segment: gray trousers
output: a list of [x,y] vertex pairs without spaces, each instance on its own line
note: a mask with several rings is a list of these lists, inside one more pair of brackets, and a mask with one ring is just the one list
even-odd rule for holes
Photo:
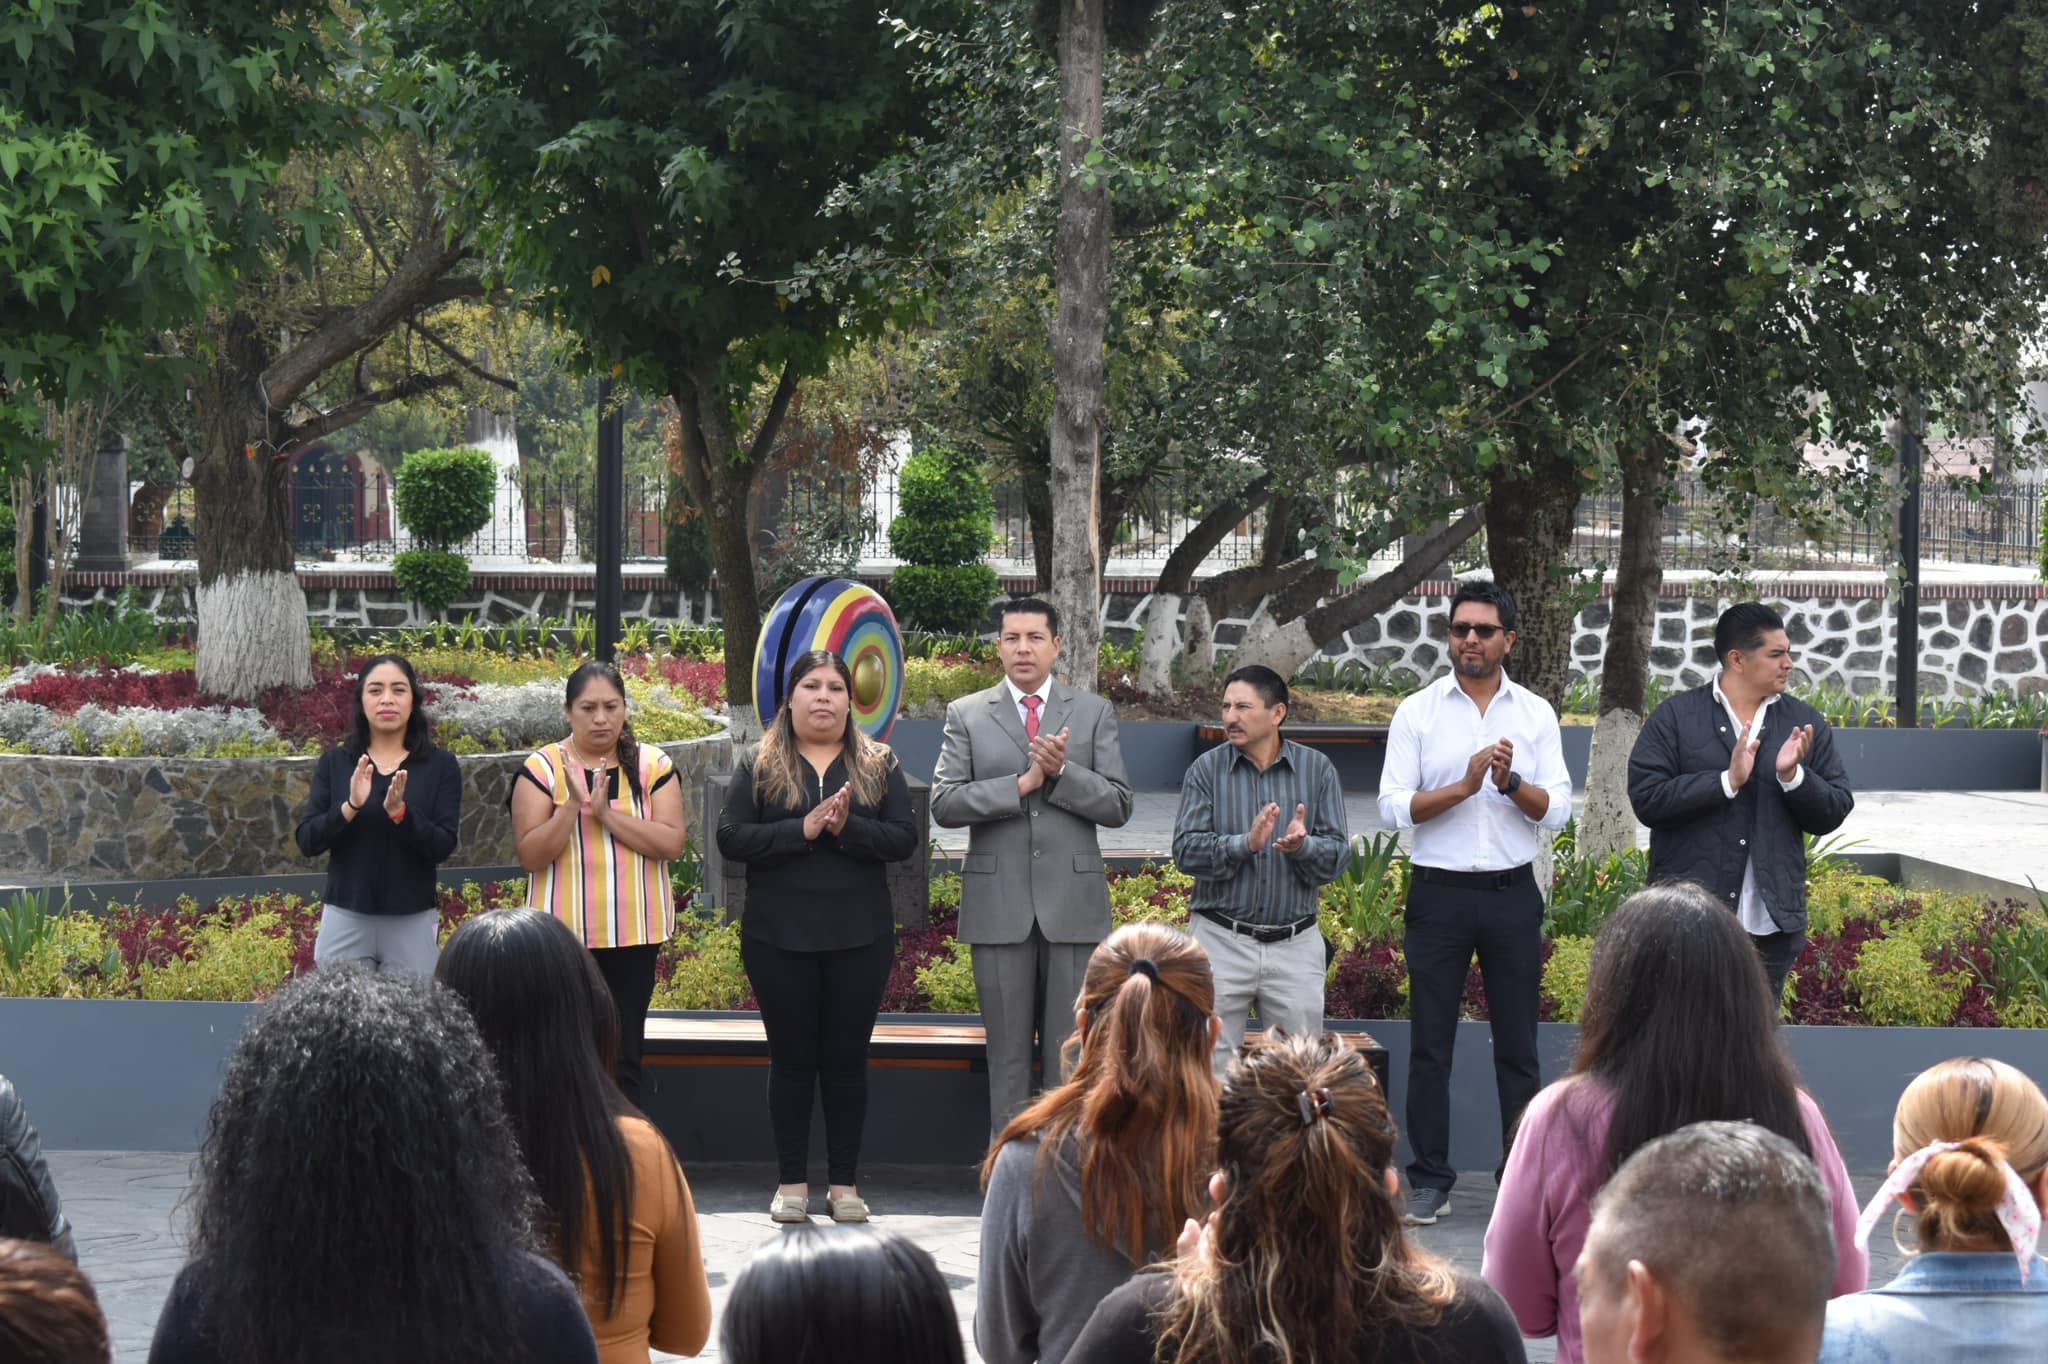
[[431,976],[438,961],[439,914],[436,909],[401,915],[367,915],[325,904],[314,950],[315,967],[322,969],[350,962],[368,963],[373,969]]
[[1074,1030],[1074,1014],[1087,964],[1096,944],[1049,942],[1035,923],[1027,940],[1013,944],[972,944],[971,961],[986,1036],[992,1138],[1031,1101],[1033,1060],[1040,1062],[1042,1085],[1049,1090],[1065,1080],[1060,1061],[1061,1048]]
[[1248,1013],[1254,1005],[1269,1036],[1275,1028],[1293,1035],[1319,1036],[1323,1029],[1326,960],[1324,940],[1313,927],[1285,941],[1263,944],[1200,915],[1190,916],[1190,933],[1209,955],[1215,986],[1215,1008],[1222,1025],[1212,1062],[1219,1077],[1242,1046]]

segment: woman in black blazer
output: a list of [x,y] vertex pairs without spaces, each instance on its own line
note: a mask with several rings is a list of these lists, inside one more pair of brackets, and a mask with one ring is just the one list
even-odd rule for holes
[[760,1007],[770,1057],[769,1104],[781,1181],[770,1207],[773,1220],[798,1223],[808,1219],[807,1157],[813,1093],[822,1092],[829,1169],[828,1206],[835,1221],[865,1221],[869,1213],[854,1183],[866,1105],[868,1044],[892,965],[896,939],[884,864],[911,857],[917,841],[908,785],[891,751],[859,730],[851,715],[851,678],[846,662],[828,650],[803,654],[791,667],[785,701],[754,756],[736,769],[717,833],[722,856],[747,865],[747,894],[741,922],[741,958]]
[[323,912],[314,955],[316,967],[360,960],[379,969],[431,974],[437,960],[439,919],[435,869],[455,850],[459,826],[462,778],[455,757],[433,746],[416,673],[404,657],[388,653],[370,658],[358,678],[352,735],[347,742],[320,758],[296,841],[305,855],[330,854]]

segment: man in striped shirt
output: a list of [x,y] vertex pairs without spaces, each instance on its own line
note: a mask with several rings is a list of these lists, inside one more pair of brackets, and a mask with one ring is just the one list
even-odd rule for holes
[[1264,1027],[1313,1036],[1322,1032],[1326,954],[1317,919],[1320,889],[1341,874],[1350,854],[1341,781],[1327,756],[1286,739],[1281,730],[1290,698],[1286,681],[1270,668],[1254,665],[1234,670],[1226,679],[1222,716],[1227,743],[1198,757],[1184,780],[1173,845],[1175,864],[1196,879],[1191,899],[1191,931],[1211,957],[1221,1029],[1214,1060],[1219,1073],[1237,1052],[1253,1005]]

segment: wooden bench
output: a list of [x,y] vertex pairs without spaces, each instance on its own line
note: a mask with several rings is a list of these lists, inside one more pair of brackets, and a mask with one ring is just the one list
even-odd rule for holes
[[[1385,745],[1390,726],[1361,724],[1287,723],[1281,729],[1282,736],[1310,747],[1357,745]],[[1198,727],[1198,737],[1202,742],[1214,744],[1227,741],[1222,724],[1203,724]]]
[[[642,1064],[650,1066],[766,1066],[768,1062],[765,1032],[757,1014],[708,1015],[654,1012],[648,1016]],[[905,1015],[888,1015],[876,1025],[870,1048],[870,1066],[885,1069],[985,1070],[985,1030],[979,1022],[910,1021]],[[1387,1050],[1354,1022],[1332,1020],[1331,1027],[1355,1049],[1365,1054],[1384,1092],[1389,1081]]]

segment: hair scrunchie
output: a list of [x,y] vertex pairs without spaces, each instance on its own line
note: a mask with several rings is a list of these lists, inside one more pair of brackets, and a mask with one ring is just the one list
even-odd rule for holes
[[1130,963],[1128,975],[1143,975],[1157,984],[1159,977],[1157,967],[1153,960],[1147,957],[1137,957]]
[[1304,1090],[1297,1093],[1297,1102],[1303,1128],[1310,1127],[1317,1121],[1328,1116],[1333,1107],[1333,1099],[1329,1088],[1320,1088],[1312,1091]]
[[[1996,1210],[1997,1219],[2006,1233],[2019,1264],[2022,1281],[2027,1281],[2042,1227],[2042,1214],[2024,1180],[2005,1160],[1995,1161],[2004,1174],[2006,1187]],[[1960,1149],[1963,1143],[1937,1140],[1902,1160],[1864,1209],[1858,1221],[1855,1242],[1859,1248],[1867,1248],[1869,1236],[1888,1206],[1915,1185],[1925,1167],[1935,1156]]]

